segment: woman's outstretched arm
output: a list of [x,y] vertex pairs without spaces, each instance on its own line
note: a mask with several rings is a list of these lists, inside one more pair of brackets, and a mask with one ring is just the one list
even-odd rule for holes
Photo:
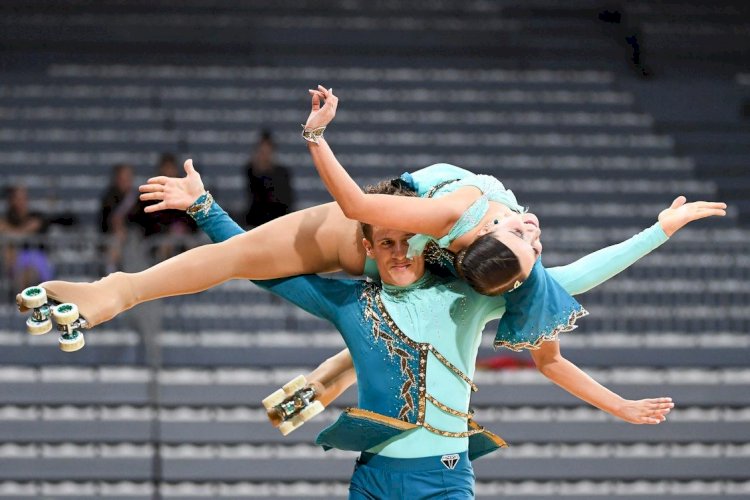
[[575,365],[563,357],[560,351],[558,342],[554,341],[543,342],[539,349],[529,351],[538,370],[547,378],[574,396],[606,412],[627,422],[635,424],[658,424],[666,420],[666,416],[675,405],[669,397],[635,400],[627,400],[603,386]]
[[[471,189],[467,192],[457,192],[438,199],[430,199],[414,197],[399,197],[377,194],[365,194],[340,163],[324,138],[320,137],[316,142],[308,142],[308,147],[315,166],[326,187],[348,218],[370,224],[410,232],[427,234],[437,237],[446,235],[464,211],[480,194]],[[319,90],[311,90],[312,98],[312,110],[305,127],[306,130],[327,126],[335,115],[338,99],[331,91],[319,85]],[[321,107],[320,103],[324,98],[325,104]]]
[[719,202],[706,202],[702,201],[687,203],[683,195],[674,200],[670,207],[659,213],[658,222],[649,228],[621,243],[604,248],[586,256],[568,265],[548,269],[551,276],[572,295],[583,293],[613,277],[664,243],[676,232],[690,222],[708,217],[725,215],[726,204]]

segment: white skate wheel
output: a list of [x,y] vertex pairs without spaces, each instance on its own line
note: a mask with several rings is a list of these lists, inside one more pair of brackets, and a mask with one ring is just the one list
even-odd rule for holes
[[33,287],[28,287],[21,292],[22,305],[30,309],[39,307],[43,305],[47,302],[47,296],[46,291],[43,287],[35,286]]
[[280,404],[287,398],[287,394],[285,393],[283,389],[279,389],[261,401],[266,410],[270,410],[276,406]]
[[45,320],[40,322],[36,321],[32,318],[28,318],[26,322],[27,332],[32,335],[40,335],[48,333],[52,328],[52,323],[50,319]]
[[62,351],[69,352],[73,352],[79,350],[85,346],[85,340],[83,334],[80,332],[74,332],[74,335],[69,338],[65,338],[64,336],[60,336],[58,340],[59,347]]
[[304,375],[299,375],[283,386],[282,387],[283,391],[289,396],[291,396],[299,390],[303,389],[307,384],[306,379]]
[[299,427],[304,424],[304,420],[299,419],[299,414],[291,419],[280,424],[278,428],[282,435],[286,436],[295,430]]
[[79,317],[79,313],[78,308],[75,304],[69,303],[64,303],[55,307],[52,311],[52,315],[57,323],[60,325],[68,325],[76,321]]
[[298,418],[304,422],[311,420],[315,416],[324,411],[324,407],[320,401],[313,401],[310,405],[301,410],[298,415],[293,418]]

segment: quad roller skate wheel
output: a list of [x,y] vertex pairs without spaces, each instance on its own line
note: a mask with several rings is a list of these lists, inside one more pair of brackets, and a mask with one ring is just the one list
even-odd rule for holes
[[320,401],[313,401],[310,405],[306,407],[299,412],[298,417],[302,419],[303,422],[311,419],[315,416],[324,411],[325,408]]
[[299,375],[286,384],[282,386],[282,390],[286,393],[287,396],[292,396],[298,391],[304,388],[308,384],[304,375]]
[[264,399],[262,401],[263,406],[268,410],[271,410],[275,407],[283,402],[287,397],[286,393],[283,389],[279,389]]
[[52,323],[50,319],[48,319],[41,321],[37,321],[32,318],[28,318],[26,322],[27,332],[32,335],[42,335],[48,333],[52,328]]
[[60,336],[58,340],[59,344],[59,348],[63,351],[68,352],[72,352],[77,351],[84,347],[85,343],[85,339],[83,334],[78,331],[74,331],[69,334],[64,334]]
[[21,294],[21,298],[23,306],[30,309],[37,308],[47,303],[47,296],[46,291],[43,287],[35,286],[24,289]]
[[59,325],[68,325],[74,323],[80,317],[78,308],[75,304],[69,303],[64,303],[55,307],[52,311],[52,316]]
[[299,427],[304,424],[304,420],[300,419],[298,415],[291,419],[280,424],[278,428],[280,432],[283,436],[286,436],[295,430]]
[[280,424],[278,428],[282,435],[285,436],[289,434],[320,413],[325,409],[320,401],[315,401],[303,409],[296,415]]

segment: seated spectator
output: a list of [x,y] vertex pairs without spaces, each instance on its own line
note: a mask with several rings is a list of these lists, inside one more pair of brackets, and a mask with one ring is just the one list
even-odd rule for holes
[[30,212],[28,205],[28,193],[26,188],[21,186],[11,186],[6,191],[7,206],[5,214],[0,220],[0,232],[3,236],[3,251],[5,274],[12,285],[12,290],[19,290],[52,279],[53,275],[52,267],[47,257],[41,236],[46,232],[48,224],[44,217],[39,214]]
[[101,200],[101,229],[103,233],[112,236],[106,252],[105,272],[108,273],[122,269],[122,248],[130,232],[142,237],[149,224],[146,215],[143,211],[143,204],[139,201],[138,192],[134,184],[134,171],[132,166],[127,164],[118,164],[113,167],[111,182]]
[[249,207],[246,217],[246,223],[250,226],[257,226],[286,214],[292,210],[293,202],[290,173],[286,167],[277,164],[274,157],[275,147],[270,131],[264,129],[251,159],[245,167],[246,173]]
[[[197,232],[197,226],[192,218],[183,211],[175,210],[164,210],[146,215],[147,224],[146,231],[146,237],[157,235],[164,236],[169,236],[173,238],[164,238],[156,244],[155,256],[158,261],[164,260],[188,249],[184,244],[179,244],[179,237]],[[179,177],[182,170],[178,166],[175,155],[168,153],[163,153],[160,157],[157,167],[156,176]]]

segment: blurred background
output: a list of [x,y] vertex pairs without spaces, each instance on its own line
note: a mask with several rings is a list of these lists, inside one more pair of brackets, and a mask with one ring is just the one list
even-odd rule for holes
[[[191,157],[217,200],[248,228],[285,213],[330,200],[298,135],[309,111],[308,87],[332,86],[341,100],[338,114],[326,135],[342,164],[363,184],[442,161],[497,176],[542,219],[547,267],[567,263],[648,227],[675,196],[728,202],[728,217],[693,224],[618,278],[578,298],[592,314],[562,340],[563,353],[609,387],[629,399],[671,395],[678,406],[660,426],[631,426],[573,399],[529,367],[529,355],[491,350],[492,323],[480,356],[474,405],[477,421],[504,437],[512,447],[475,462],[477,498],[553,499],[750,498],[750,168],[750,4],[744,1],[462,0],[223,1],[217,0],[3,0],[0,4],[0,269],[0,498],[145,499],[345,498],[355,453],[324,452],[312,444],[315,434],[339,415],[333,407],[285,439],[268,425],[259,401],[295,375],[313,367],[344,345],[333,328],[239,280],[198,295],[147,303],[88,333],[88,347],[72,355],[57,350],[56,334],[29,337],[11,299],[20,288],[47,279],[92,280],[117,269],[133,271],[207,241],[181,213],[144,214],[136,196],[137,185],[154,174],[181,175],[183,160]],[[352,389],[336,402],[341,407],[357,404]]]

